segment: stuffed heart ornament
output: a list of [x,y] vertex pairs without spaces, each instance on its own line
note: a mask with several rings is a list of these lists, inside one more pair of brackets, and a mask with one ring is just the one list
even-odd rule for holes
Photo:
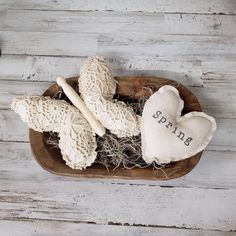
[[191,112],[182,116],[181,117],[181,112],[184,106],[184,101],[180,98],[178,90],[172,86],[167,85],[162,87],[149,98],[145,104],[142,115],[141,133],[142,137],[142,145],[143,159],[148,163],[152,163],[153,161],[159,164],[167,163],[184,159],[192,156],[203,150],[209,143],[216,129],[216,123],[214,118],[202,112]]

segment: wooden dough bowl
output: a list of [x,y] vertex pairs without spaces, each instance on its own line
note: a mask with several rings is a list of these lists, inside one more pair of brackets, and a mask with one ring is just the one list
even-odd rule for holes
[[[169,164],[161,170],[153,170],[153,167],[142,168],[124,169],[120,167],[114,170],[112,166],[109,172],[102,164],[94,164],[84,170],[75,170],[66,165],[60,154],[60,150],[51,147],[51,146],[45,143],[49,133],[41,133],[30,129],[29,134],[31,148],[35,158],[40,165],[46,170],[52,173],[65,176],[96,178],[109,178],[132,179],[151,179],[162,180],[171,179],[183,176],[193,169],[201,158],[202,152],[199,153],[187,159],[175,162]],[[135,100],[142,96],[147,95],[147,91],[142,87],[149,86],[155,91],[164,85],[171,85],[176,87],[179,91],[181,97],[184,101],[184,107],[183,114],[193,111],[202,111],[199,103],[196,97],[185,87],[181,84],[175,81],[167,79],[154,77],[115,77],[118,82],[117,94],[124,96],[134,96]],[[58,85],[54,84],[45,91],[43,95],[46,96],[52,96],[60,89]],[[74,87],[77,85],[78,77],[76,78],[71,78],[67,79],[69,84]]]

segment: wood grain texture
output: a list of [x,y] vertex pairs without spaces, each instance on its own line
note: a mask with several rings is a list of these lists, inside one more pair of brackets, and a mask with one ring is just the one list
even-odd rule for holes
[[221,58],[212,58],[209,60],[205,60],[201,61],[202,69],[202,78],[204,86],[205,87],[235,87],[236,83],[235,77],[236,73],[236,62],[235,58],[229,58],[225,60],[226,59],[219,57]]
[[[196,229],[221,230],[235,230],[236,221],[235,204],[236,190],[230,189],[213,189],[191,188],[175,187],[171,188],[156,186],[124,184],[97,183],[80,181],[58,177],[52,177],[45,173],[42,173],[41,177],[36,173],[29,175],[24,171],[33,165],[28,166],[23,161],[22,156],[19,156],[18,163],[21,160],[23,176],[28,177],[27,181],[16,180],[14,173],[9,171],[1,172],[0,205],[1,212],[0,217],[5,220],[35,219],[62,220],[80,222],[87,222],[91,221],[100,224],[107,224],[110,222],[117,224],[140,225],[178,227],[182,227]],[[4,159],[10,168],[11,159],[3,157],[1,152],[1,163]],[[39,178],[47,179],[46,181],[38,182]]]
[[[71,11],[61,11],[49,10],[45,11],[35,10],[22,10],[10,9],[3,11],[0,15],[1,22],[0,27],[3,44],[2,52],[5,53],[61,56],[59,59],[47,58],[29,58],[24,66],[26,70],[24,74],[26,78],[46,80],[52,76],[53,71],[71,71],[68,76],[73,76],[73,70],[78,68],[82,56],[92,55],[92,52],[102,54],[111,59],[115,56],[119,66],[115,71],[116,75],[133,75],[160,76],[172,78],[191,86],[229,86],[235,86],[235,38],[235,33],[231,28],[236,28],[236,20],[235,15],[177,14],[165,12],[156,13],[144,12],[126,12],[92,11],[81,12]],[[39,66],[46,69],[44,74],[35,73]],[[30,63],[35,64],[35,68],[30,68]],[[91,45],[87,48],[84,41]],[[30,69],[35,76],[31,76]],[[39,40],[41,44],[39,48],[38,44]],[[78,58],[67,58],[71,56]],[[61,63],[64,59],[65,65]]]
[[132,32],[117,32],[119,33],[100,34],[98,40],[98,52],[106,56],[116,55],[123,56],[128,54],[134,56],[142,55],[143,56],[152,56],[161,57],[159,56],[186,57],[192,58],[200,57],[198,58],[205,57],[211,55],[211,57],[218,56],[227,56],[231,57],[235,56],[236,50],[236,37],[234,36],[229,37],[213,36],[209,36],[201,35],[201,37],[194,35],[159,35],[154,32],[149,34],[141,33],[132,34]]
[[[188,229],[168,228],[148,227],[132,226],[110,225],[97,225],[90,222],[89,224],[83,223],[72,222],[45,220],[36,220],[12,221],[4,220],[0,222],[0,233],[5,236],[10,236],[14,235],[21,236],[29,235],[34,236],[40,236],[38,235],[48,236],[53,234],[59,236],[68,236],[75,235],[92,236],[90,235],[99,236],[118,236],[122,235],[137,236],[173,236],[177,235],[198,236],[232,236],[236,234],[233,232],[226,232],[203,230],[192,230]],[[9,232],[9,228],[11,228],[11,233]],[[11,226],[14,224],[14,227]]]
[[236,14],[235,1],[233,0],[208,0],[210,1],[201,0],[197,1],[193,0],[159,0],[158,2],[154,0],[147,0],[144,5],[142,0],[114,0],[106,1],[86,0],[82,1],[70,0],[57,0],[56,2],[52,0],[43,0],[39,2],[36,0],[27,1],[29,0],[23,0],[19,2],[12,0],[0,0],[1,6],[7,8],[19,9],[23,9],[54,10],[60,10],[97,11],[124,11],[122,12],[130,11],[153,12],[170,12],[174,13],[178,12],[183,13],[189,13],[212,14]]
[[79,56],[83,56],[92,55],[96,54],[97,50],[97,34],[79,33],[73,33],[67,34],[63,33],[37,32],[20,32],[4,31],[0,31],[1,39],[4,43],[2,45],[1,49],[3,54],[7,54],[46,55],[56,55]]
[[37,31],[56,32],[66,32],[75,33],[82,32],[102,34],[104,33],[127,32],[140,33],[140,32],[164,34],[199,35],[209,35],[232,36],[236,33],[230,29],[236,25],[236,15],[210,15],[188,14],[156,13],[132,12],[102,12],[98,11],[92,12],[59,11],[17,10],[9,10],[4,13],[0,14],[0,19],[2,22],[0,29],[6,31],[28,31],[33,32]]
[[[26,94],[30,95],[35,94],[41,95],[52,83],[48,82],[38,83],[33,82],[13,81],[1,80],[0,83],[0,108],[7,109],[9,109],[12,101],[15,96]],[[12,88],[12,85],[15,84],[14,88]]]
[[[236,82],[235,78],[236,74],[236,60],[227,56],[221,57],[210,57],[192,59],[184,58],[157,57],[129,56],[124,57],[106,57],[107,60],[114,72],[115,76],[123,76],[127,75],[134,76],[155,76],[159,77],[172,78],[187,86],[222,87],[236,87]],[[18,80],[41,81],[55,81],[55,79],[58,75],[62,75],[65,77],[72,77],[78,75],[80,68],[85,60],[85,57],[67,57],[33,56],[11,55],[3,55],[0,61],[0,80]]]
[[236,53],[236,37],[234,36],[227,37],[213,36],[184,35],[159,35],[154,32],[147,34],[144,32],[137,33],[129,32],[122,32],[102,34],[92,33],[76,33],[46,32],[26,32],[0,31],[1,39],[4,43],[2,45],[2,53],[7,54],[45,55],[64,56],[90,56],[98,53],[108,57],[112,55],[124,56],[128,54],[131,56],[151,56],[160,57],[164,56],[181,57],[189,57],[189,58],[205,56],[226,56],[233,57]]
[[[169,78],[173,78],[185,85],[194,86],[203,86],[201,64],[200,60],[188,59],[149,57],[143,57],[139,56],[137,57],[105,57],[113,71],[115,76],[128,76],[126,75],[135,76],[153,76]],[[3,67],[0,71],[0,79],[18,80],[41,81],[55,81],[55,79],[58,75],[62,75],[65,77],[72,77],[79,74],[80,68],[85,60],[85,57],[58,57],[32,56],[10,55],[3,55],[0,61],[0,67]],[[227,80],[226,76],[225,80]]]

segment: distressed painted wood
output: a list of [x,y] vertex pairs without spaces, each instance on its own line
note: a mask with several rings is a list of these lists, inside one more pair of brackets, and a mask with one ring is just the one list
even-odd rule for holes
[[94,55],[97,51],[97,34],[87,33],[69,33],[31,32],[18,32],[4,31],[0,31],[1,39],[4,42],[1,47],[2,54],[15,54],[50,55],[54,55],[81,56]]
[[[169,78],[172,78],[186,85],[193,86],[216,87],[236,87],[236,82],[235,78],[236,74],[236,60],[227,56],[212,58],[211,56],[199,59],[156,57],[144,57],[140,56],[134,57],[126,56],[128,57],[115,57],[106,58],[114,72],[114,76],[128,75],[153,76]],[[62,75],[65,77],[73,77],[79,74],[80,67],[85,60],[85,57],[57,57],[33,56],[11,55],[3,55],[0,61],[0,79],[16,80],[43,81],[55,81],[55,79],[58,75]]]
[[194,170],[185,176],[180,178],[168,181],[141,180],[107,179],[87,179],[83,178],[80,180],[72,178],[53,175],[40,168],[34,159],[31,151],[29,143],[15,142],[0,142],[1,153],[0,166],[0,180],[11,177],[9,181],[19,182],[27,182],[31,179],[38,183],[60,181],[62,185],[68,182],[78,181],[94,183],[107,183],[121,185],[137,185],[171,187],[176,187],[212,189],[236,189],[236,184],[235,180],[236,176],[235,170],[236,166],[236,160],[235,158],[236,152],[212,151],[205,151],[200,161]]
[[22,122],[18,114],[17,114],[11,110],[0,110],[0,131],[1,129],[0,136],[0,140],[5,141],[17,141],[26,142],[29,140],[28,137],[28,128],[26,124]]
[[1,80],[0,83],[0,108],[7,109],[9,109],[13,98],[16,96],[21,95],[25,95],[23,94],[29,95],[36,94],[41,95],[48,87],[52,85],[52,83],[48,82],[37,83],[33,82],[13,81]]
[[56,2],[52,0],[43,0],[39,2],[36,0],[30,0],[32,1],[24,0],[20,1],[20,2],[12,0],[0,0],[0,4],[5,8],[22,9],[55,10],[66,10],[93,11],[124,11],[122,12],[130,11],[153,12],[169,12],[174,13],[178,12],[183,13],[190,13],[213,14],[236,14],[235,0],[208,0],[210,1],[201,0],[197,1],[193,0],[179,0],[181,1],[173,0],[159,0],[158,2],[154,0],[147,0],[144,5],[142,0],[117,0],[105,1],[87,0],[83,1],[69,0],[57,0]]
[[82,32],[104,34],[102,33],[121,32],[131,32],[136,33],[140,32],[164,34],[205,35],[225,35],[232,36],[236,35],[232,28],[236,27],[236,15],[209,15],[189,14],[155,13],[131,12],[101,12],[97,11],[93,12],[58,11],[18,10],[9,10],[0,14],[0,19],[2,22],[0,29],[7,31],[29,31],[33,32],[37,31],[60,32],[66,32],[75,33]]
[[[236,234],[233,232],[214,231],[204,230],[193,230],[189,229],[169,228],[150,227],[136,226],[107,225],[97,225],[93,223],[89,223],[89,224],[73,222],[40,220],[29,220],[11,221],[5,220],[0,222],[0,233],[5,236],[10,236],[15,235],[22,236],[29,235],[34,236],[42,235],[47,236],[53,234],[59,236],[69,235],[98,236],[102,235],[105,236],[118,236],[122,235],[137,236],[137,235],[142,236],[173,236],[177,235],[200,236],[232,236]],[[11,233],[9,233],[9,228],[11,228]],[[11,226],[14,224],[14,227]]]
[[161,57],[165,56],[170,57],[197,57],[201,58],[201,56],[235,56],[236,52],[236,37],[209,36],[185,35],[159,35],[154,32],[147,34],[145,32],[133,34],[133,32],[121,32],[104,34],[90,33],[72,33],[46,32],[24,32],[0,31],[2,41],[4,42],[2,46],[2,54],[15,54],[38,55],[52,55],[56,56],[60,55],[69,56],[86,56],[98,53],[108,57],[112,55],[124,56],[128,54],[131,56],[152,56]]
[[235,77],[236,75],[236,57],[225,59],[220,57],[218,58],[212,58],[208,60],[204,60],[201,62],[202,74],[202,78],[204,86],[205,87],[223,87],[221,86],[228,87],[235,87],[236,83]]
[[[234,36],[235,32],[231,30],[236,24],[234,15],[212,15],[155,13],[131,12],[124,14],[120,12],[113,13],[107,12],[75,12],[61,11],[57,12],[53,11],[37,11],[9,10],[1,13],[1,29],[10,30],[42,31],[69,32],[82,32],[86,33],[105,34],[100,36],[98,43],[102,45],[98,50],[102,53],[107,51],[107,45],[104,47],[102,40],[108,36],[105,35],[111,31],[116,42],[116,31],[118,39],[121,32],[125,31],[128,38],[129,34],[127,32],[131,32],[139,37],[140,32],[144,31],[149,37],[154,32],[158,34],[180,34],[181,40],[188,34],[211,35],[230,35]],[[157,59],[154,54],[139,57],[136,55],[130,58],[125,57],[120,60],[123,64],[129,64],[128,71],[125,67],[116,70],[117,74],[122,75],[128,74],[129,75],[137,74],[162,76],[171,78],[174,77],[183,82],[187,81],[189,85],[197,85],[216,86],[220,84],[222,86],[235,86],[235,59],[229,57],[235,57],[235,53],[231,54],[234,47],[227,49],[228,53],[222,55],[222,49],[217,51],[218,44],[224,42],[228,42],[234,45],[235,40],[231,38],[219,38],[212,41],[210,46],[207,38],[204,42],[197,41],[200,45],[192,46],[196,51],[194,55],[191,47],[184,43],[184,48],[179,45],[180,50],[185,52],[185,58],[179,58],[179,53],[175,53],[169,48],[164,48],[165,54],[170,51],[172,54],[167,58],[160,58],[159,53]],[[34,58],[26,62],[31,63],[38,62],[31,72],[28,70],[31,68],[25,65],[26,71],[24,78],[32,78],[31,73],[37,78],[41,78],[45,81],[49,77],[55,75],[48,73],[54,69],[59,72],[64,70],[59,61],[65,61],[65,71],[71,71],[81,65],[73,58],[65,58],[53,59],[49,58],[49,63],[42,58],[42,60]],[[56,45],[63,48],[57,48],[49,50],[44,48],[39,50],[38,54],[43,54],[52,51],[52,54],[58,55],[58,51],[62,50],[67,56],[67,48],[60,42]],[[30,40],[32,45],[31,54],[37,54],[37,50],[33,47],[38,47],[36,39],[38,32]],[[45,65],[51,65],[45,68],[46,73],[37,74],[34,70],[41,70],[37,66],[45,67]],[[23,50],[22,53],[26,54],[30,52],[23,49],[22,45],[18,45],[17,50]],[[130,51],[135,43],[131,40],[128,45]],[[5,40],[9,42],[8,37],[13,32],[7,32]],[[22,44],[28,45],[23,36]],[[164,71],[163,68],[170,68],[170,71]],[[160,51],[157,45],[157,49],[152,52]],[[12,45],[6,45],[12,50]],[[74,76],[73,72],[67,76]],[[186,60],[186,56],[192,58]],[[77,51],[75,48],[72,55]],[[189,49],[191,56],[187,53]],[[145,24],[145,29],[141,26]],[[111,48],[116,45],[111,44]],[[137,45],[134,46],[136,52]],[[212,58],[213,53],[216,58]],[[69,69],[67,65],[71,65]],[[42,47],[47,47],[43,44]],[[42,65],[43,60],[44,66]]]
[[198,98],[203,108],[203,110],[211,115],[211,114],[216,117],[223,118],[235,118],[236,105],[235,96],[235,92],[234,94],[235,89],[217,87],[215,88],[204,88],[192,87],[191,90]]
[[[204,112],[217,118],[236,118],[236,104],[234,99],[236,96],[236,92],[234,88],[218,88],[220,87],[215,88],[189,87],[190,91],[194,93],[200,102]],[[42,94],[49,86],[53,84],[52,82],[36,82],[22,81],[0,80],[0,109],[9,109],[12,100],[16,95],[31,94]]]
[[[60,220],[84,222],[92,221],[98,224],[107,224],[110,222],[117,224],[134,224],[176,227],[183,227],[197,229],[222,230],[235,230],[236,221],[235,201],[236,193],[236,189],[210,189],[177,187],[169,188],[157,186],[118,184],[97,183],[67,180],[65,183],[63,180],[48,177],[47,181],[39,182],[34,180],[34,175],[29,177],[28,181],[14,181],[14,173],[1,173],[0,206],[1,212],[0,219],[8,220],[27,219],[39,219]],[[8,159],[9,165],[12,162]]]
[[0,79],[6,79],[17,80],[22,79],[22,77],[24,72],[25,71],[21,69],[24,69],[26,62],[26,57],[24,56],[15,56],[3,55],[5,56],[1,56],[0,63]]
[[201,35],[201,37],[194,35],[159,35],[154,32],[149,34],[142,33],[132,34],[132,32],[122,33],[117,33],[103,34],[99,35],[98,44],[98,52],[104,55],[108,56],[112,54],[115,55],[123,56],[127,54],[134,56],[142,55],[143,56],[162,56],[185,57],[198,57],[207,56],[211,55],[212,57],[217,56],[223,56],[227,55],[230,57],[235,56],[236,50],[236,37],[207,36]]
[[[196,86],[203,86],[201,66],[201,60],[189,59],[149,57],[140,57],[115,57],[106,58],[110,66],[113,70],[115,76],[123,76],[127,75],[134,76],[153,76],[169,78],[173,78],[185,85]],[[86,59],[83,57],[56,57],[34,56],[8,55],[3,55],[0,61],[0,66],[3,70],[0,70],[0,79],[18,80],[41,81],[55,81],[55,79],[58,75],[62,75],[65,77],[73,77],[79,74],[80,68]]]

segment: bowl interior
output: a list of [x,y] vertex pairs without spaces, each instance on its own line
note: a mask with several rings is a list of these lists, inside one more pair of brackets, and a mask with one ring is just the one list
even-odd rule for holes
[[[186,174],[193,169],[201,158],[202,152],[184,160],[172,162],[161,169],[155,170],[151,166],[146,168],[140,168],[126,169],[119,167],[114,170],[114,167],[110,167],[109,172],[105,166],[96,163],[84,170],[75,170],[66,165],[61,156],[60,150],[54,148],[46,143],[49,133],[40,133],[30,129],[29,136],[31,147],[34,157],[41,166],[48,171],[59,175],[80,177],[97,178],[114,178],[137,179],[157,179],[161,180],[177,178]],[[184,105],[183,114],[193,111],[202,111],[199,103],[196,97],[183,85],[172,80],[154,77],[116,77],[117,82],[118,80],[117,94],[121,96],[128,97],[133,96],[133,98],[137,99],[143,96],[148,95],[148,91],[143,87],[150,87],[155,91],[164,85],[170,85],[175,86],[178,90],[182,99],[184,100]],[[56,84],[54,84],[45,91],[43,95],[46,96],[53,96],[61,88]],[[78,77],[68,78],[67,81],[74,89],[78,84]]]

